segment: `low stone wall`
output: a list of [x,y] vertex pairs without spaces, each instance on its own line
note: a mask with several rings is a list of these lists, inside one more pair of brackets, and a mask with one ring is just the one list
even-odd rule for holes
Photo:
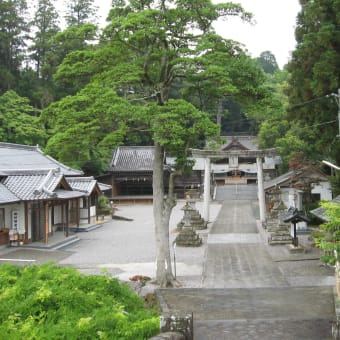
[[184,315],[177,313],[165,313],[168,315],[162,315],[160,319],[160,329],[161,333],[157,336],[150,339],[151,340],[193,340],[193,317],[192,313]]
[[193,340],[193,313],[188,313],[176,311],[170,311],[162,296],[158,290],[155,291],[156,295],[158,299],[161,309],[162,313],[160,320],[160,331],[161,333],[157,336],[150,339],[155,340]]
[[177,332],[164,332],[166,333],[162,333],[159,335],[151,338],[148,340],[186,340],[185,336],[181,333]]
[[332,334],[333,340],[340,340],[340,302],[337,290],[337,289],[335,286],[333,294],[334,298],[335,316],[335,320],[333,320],[332,325]]

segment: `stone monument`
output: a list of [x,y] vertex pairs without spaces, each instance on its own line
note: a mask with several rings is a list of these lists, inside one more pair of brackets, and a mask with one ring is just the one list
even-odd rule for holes
[[282,244],[292,244],[292,238],[290,234],[290,224],[283,222],[283,218],[287,212],[287,208],[280,198],[280,195],[276,195],[272,210],[266,224],[267,224],[267,230],[270,234],[268,241],[269,245]]
[[181,209],[184,211],[184,216],[182,220],[178,225],[179,233],[175,239],[175,243],[179,246],[188,246],[186,247],[195,246],[199,246],[202,244],[202,240],[196,232],[195,229],[192,224],[192,216],[194,211],[197,211],[188,203],[190,202],[186,202],[185,206]]

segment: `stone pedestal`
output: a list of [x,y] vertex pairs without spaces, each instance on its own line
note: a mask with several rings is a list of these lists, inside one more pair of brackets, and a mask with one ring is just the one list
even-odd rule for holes
[[176,238],[175,242],[177,246],[192,247],[197,247],[201,245],[202,244],[202,240],[192,227],[188,226],[184,226],[180,231]]
[[190,202],[186,202],[185,206],[181,209],[184,211],[184,216],[182,220],[178,226],[180,231],[176,238],[175,243],[179,246],[185,246],[189,247],[194,246],[200,246],[202,243],[202,239],[197,235],[194,227],[193,216],[195,211],[189,203]]
[[268,238],[268,242],[270,245],[281,244],[292,244],[292,238],[290,232],[290,224],[284,223],[281,220],[285,213],[287,208],[281,200],[274,201],[273,207],[271,211],[270,217],[267,222],[267,230],[270,234],[270,237]]
[[304,253],[305,251],[305,249],[300,245],[294,246],[296,245],[291,244],[289,245],[288,246],[288,251],[292,254]]
[[190,226],[195,230],[202,230],[207,228],[207,222],[202,218],[200,214],[195,208],[195,201],[193,200],[188,200],[185,205],[182,209],[184,212],[184,216],[182,220],[177,224],[177,228],[180,230],[182,229],[185,223]]
[[290,234],[289,227],[288,225],[282,224],[278,224],[276,228],[272,228],[271,234],[268,240],[268,242],[270,245],[279,244],[291,244],[292,242],[292,238]]

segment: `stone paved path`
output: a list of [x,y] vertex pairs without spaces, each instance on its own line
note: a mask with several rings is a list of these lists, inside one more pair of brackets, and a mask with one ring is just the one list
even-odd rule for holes
[[192,310],[194,318],[194,340],[222,340],[226,339],[269,340],[273,339],[284,340],[322,340],[331,339],[331,332],[330,321],[333,317],[332,296],[329,287],[287,287],[275,288],[265,288],[205,289],[178,289],[175,294],[168,290],[163,290],[162,295],[169,308],[183,313]]
[[[332,271],[319,265],[320,261],[306,258],[306,261],[296,258],[289,258],[289,253],[281,260],[275,260],[275,255],[279,258],[283,250],[282,246],[270,249],[265,240],[260,234],[256,222],[258,215],[257,201],[252,198],[256,195],[256,186],[240,187],[234,188],[230,186],[217,196],[225,201],[207,237],[207,249],[202,280],[202,289],[160,290],[165,302],[170,310],[177,310],[185,312],[193,312],[194,320],[194,340],[242,339],[323,340],[331,339],[331,322],[334,317],[333,288],[331,279]],[[253,199],[245,200],[246,193]]]

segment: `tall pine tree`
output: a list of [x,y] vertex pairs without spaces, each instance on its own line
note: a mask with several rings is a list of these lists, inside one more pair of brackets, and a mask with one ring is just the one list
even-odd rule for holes
[[0,77],[0,94],[10,89],[14,89],[20,73],[20,69],[25,56],[25,41],[26,35],[29,29],[29,26],[25,17],[27,8],[27,4],[25,0],[15,0],[5,1],[1,0],[0,3]]
[[291,131],[308,145],[307,156],[316,160],[328,158],[340,163],[340,139],[336,137],[339,133],[337,119],[337,104],[328,94],[337,93],[340,86],[340,36],[339,32],[340,22],[340,2],[336,0],[300,0],[301,10],[297,18],[296,36],[297,46],[288,65],[287,69],[290,73],[288,94],[289,106],[288,119],[292,122],[294,127]]

